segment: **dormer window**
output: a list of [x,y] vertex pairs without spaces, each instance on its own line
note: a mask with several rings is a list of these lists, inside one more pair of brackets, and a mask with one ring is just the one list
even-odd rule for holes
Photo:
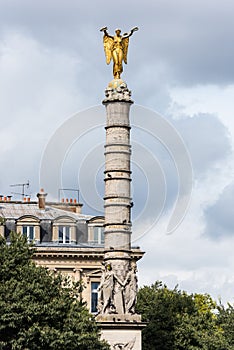
[[22,227],[22,231],[23,235],[27,237],[28,241],[33,241],[35,237],[34,228],[36,227],[32,226],[23,225]]
[[95,217],[88,221],[88,242],[92,244],[99,245],[103,245],[104,243],[104,218],[102,217]]
[[58,231],[58,239],[59,243],[63,243],[63,244],[67,243],[71,243],[71,230],[70,226],[61,226],[60,224]]
[[[34,216],[30,215],[25,215],[20,217],[19,217],[17,221],[16,222],[16,226],[15,228],[17,233],[25,236],[29,242],[34,241],[35,244],[38,244],[40,241],[40,222],[38,218]],[[14,230],[14,224],[13,226],[11,221],[11,224],[9,228]]]
[[104,244],[104,228],[103,226],[89,225],[89,239],[88,239],[90,243],[97,244],[99,245]]
[[102,226],[94,226],[93,229],[93,242],[97,244],[103,244],[104,242],[104,227]]
[[63,216],[56,218],[53,223],[52,232],[52,241],[53,241],[58,244],[76,244],[76,220],[68,216]]

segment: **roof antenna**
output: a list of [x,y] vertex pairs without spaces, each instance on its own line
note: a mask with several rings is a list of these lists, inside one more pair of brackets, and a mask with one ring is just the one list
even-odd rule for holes
[[13,184],[9,186],[12,187],[21,187],[21,192],[12,192],[10,193],[20,195],[22,196],[22,200],[26,197],[30,197],[30,195],[25,194],[25,188],[29,188],[29,181],[28,179],[27,183]]

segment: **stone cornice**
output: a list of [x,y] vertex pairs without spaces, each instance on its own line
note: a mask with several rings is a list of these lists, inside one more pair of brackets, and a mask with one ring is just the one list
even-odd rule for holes
[[[98,247],[92,248],[77,248],[71,247],[73,248],[65,247],[67,248],[61,247],[36,247],[36,250],[33,257],[35,260],[40,259],[55,258],[72,259],[79,260],[98,259],[103,260],[104,256],[104,247],[96,248]],[[133,248],[131,252],[132,257],[139,261],[144,254],[144,252],[137,248]]]

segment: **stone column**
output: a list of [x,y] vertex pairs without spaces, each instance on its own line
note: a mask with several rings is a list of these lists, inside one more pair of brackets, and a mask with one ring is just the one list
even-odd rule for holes
[[99,299],[97,320],[101,325],[103,336],[111,345],[114,350],[118,342],[127,348],[128,342],[132,349],[137,350],[141,349],[141,330],[142,328],[141,317],[135,313],[135,306],[137,289],[136,263],[131,257],[131,209],[132,205],[131,190],[131,180],[130,159],[131,155],[130,134],[130,126],[129,117],[130,107],[133,102],[131,99],[131,93],[128,89],[126,83],[120,79],[114,79],[108,86],[105,92],[106,96],[103,102],[106,108],[106,114],[107,118],[106,125],[105,166],[105,195],[104,199],[105,217],[105,249],[103,274],[99,289]]

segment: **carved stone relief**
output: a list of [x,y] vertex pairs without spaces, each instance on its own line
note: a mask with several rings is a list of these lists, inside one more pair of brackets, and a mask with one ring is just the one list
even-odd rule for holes
[[116,343],[112,345],[111,346],[111,350],[123,350],[121,349],[128,350],[132,350],[134,347],[136,340],[136,338],[134,338],[134,339],[128,342],[124,343]]
[[98,305],[97,309],[100,314],[135,314],[135,308],[137,292],[138,287],[137,287],[136,264],[134,261],[130,262],[126,261],[116,260],[111,263],[107,261],[104,265],[104,268],[100,285],[98,289]]

